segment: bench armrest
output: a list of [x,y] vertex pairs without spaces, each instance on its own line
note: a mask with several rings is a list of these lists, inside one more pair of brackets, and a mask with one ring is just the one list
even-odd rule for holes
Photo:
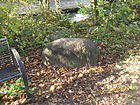
[[19,54],[15,48],[12,48],[10,49],[13,56],[16,61],[16,62],[22,72],[24,69],[25,69],[23,61],[21,59]]
[[25,85],[26,95],[27,93],[27,98],[31,97],[30,96],[30,94],[28,92],[29,89],[28,84],[27,78],[26,74],[24,70],[25,70],[24,64],[20,57],[20,56],[16,49],[12,48],[10,49],[12,54],[13,54],[14,58],[16,61],[17,65],[18,65],[20,70],[22,74],[23,80]]

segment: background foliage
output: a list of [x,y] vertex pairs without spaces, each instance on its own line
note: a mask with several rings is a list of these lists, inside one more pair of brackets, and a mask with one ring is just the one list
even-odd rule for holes
[[[31,49],[42,46],[44,42],[44,39],[47,38],[46,41],[51,41],[58,38],[65,37],[90,37],[91,39],[95,39],[100,42],[104,41],[105,43],[109,44],[109,46],[113,44],[114,45],[110,48],[117,48],[117,46],[125,45],[123,44],[126,43],[136,43],[138,37],[140,36],[136,36],[140,33],[140,27],[139,29],[140,21],[139,23],[140,17],[140,13],[139,15],[140,7],[140,1],[138,0],[129,1],[123,2],[118,0],[114,0],[114,1],[111,5],[109,1],[101,0],[99,0],[98,3],[97,9],[98,13],[98,23],[96,26],[92,25],[90,19],[92,20],[92,11],[92,7],[88,6],[85,7],[80,5],[80,9],[79,11],[80,13],[89,14],[91,17],[88,21],[88,23],[83,21],[84,22],[76,23],[71,23],[68,15],[62,14],[64,15],[59,15],[49,11],[43,11],[37,14],[32,14],[22,15],[16,14],[16,10],[17,6],[16,4],[14,5],[10,4],[10,6],[2,5],[0,7],[0,37],[7,37],[9,40],[11,45],[20,49],[30,48]],[[130,40],[135,39],[132,41]]]

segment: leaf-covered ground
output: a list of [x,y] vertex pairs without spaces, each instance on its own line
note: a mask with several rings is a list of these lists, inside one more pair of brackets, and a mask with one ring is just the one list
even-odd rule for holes
[[115,63],[116,59],[113,55],[109,55],[109,54],[101,57],[100,60],[99,65],[94,67],[85,67],[77,69],[57,68],[49,66],[47,67],[43,65],[41,61],[41,57],[39,53],[35,53],[37,54],[29,54],[29,56],[24,59],[29,82],[30,88],[35,88],[33,96],[29,99],[25,99],[25,93],[20,93],[17,95],[12,96],[10,95],[6,95],[6,94],[0,97],[2,105],[10,105],[8,104],[15,105],[21,104],[34,105],[139,105],[140,103],[140,54],[138,53],[133,56],[121,61]]

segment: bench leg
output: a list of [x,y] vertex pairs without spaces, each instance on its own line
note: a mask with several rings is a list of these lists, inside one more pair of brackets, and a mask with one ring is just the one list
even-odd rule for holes
[[24,72],[23,74],[22,72],[22,76],[25,87],[25,90],[27,98],[30,98],[30,95],[28,91],[29,89],[27,77]]

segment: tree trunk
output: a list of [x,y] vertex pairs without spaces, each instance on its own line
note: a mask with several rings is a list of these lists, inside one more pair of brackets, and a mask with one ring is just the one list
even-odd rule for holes
[[91,2],[93,9],[93,24],[96,25],[97,25],[97,0],[91,0]]
[[49,11],[50,7],[49,6],[50,0],[46,0],[46,7]]
[[42,4],[43,8],[47,9],[48,11],[50,7],[49,8],[49,4],[50,0],[40,0]]
[[55,0],[55,9],[58,14],[60,14],[61,13],[60,8],[60,0]]

